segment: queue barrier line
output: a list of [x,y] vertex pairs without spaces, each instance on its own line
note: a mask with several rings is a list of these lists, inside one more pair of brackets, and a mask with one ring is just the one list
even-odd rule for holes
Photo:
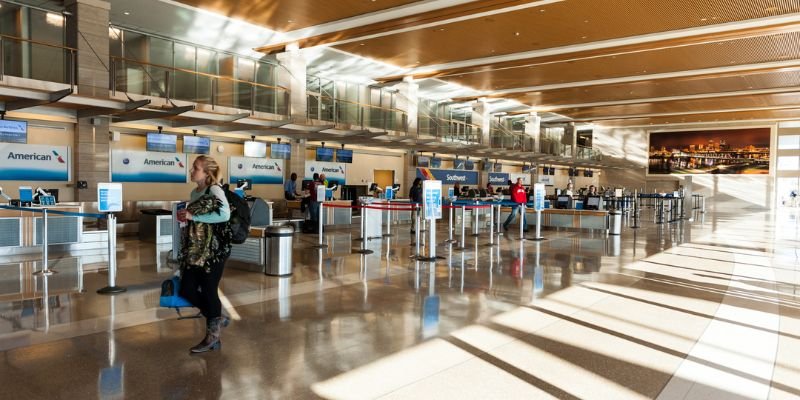
[[23,211],[38,213],[43,213],[46,209],[48,214],[52,214],[68,216],[82,217],[86,217],[100,219],[107,219],[107,215],[103,214],[87,213],[80,213],[63,211],[59,211],[51,209],[45,208],[30,208],[26,207],[4,206],[0,206],[0,209]]

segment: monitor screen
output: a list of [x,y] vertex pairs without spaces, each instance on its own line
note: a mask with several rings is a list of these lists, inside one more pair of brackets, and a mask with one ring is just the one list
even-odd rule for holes
[[210,138],[206,137],[188,136],[183,136],[183,152],[193,154],[203,154],[207,155],[210,151]]
[[291,159],[291,145],[288,143],[270,143],[270,157],[274,159],[287,159],[285,160]]
[[316,150],[316,161],[325,162],[334,162],[334,148],[317,147]]
[[429,167],[430,165],[430,158],[426,156],[417,156],[417,166],[422,167]]
[[146,146],[146,150],[153,152],[170,152],[174,153],[177,152],[177,135],[164,134],[158,133],[147,133]]
[[441,168],[442,159],[440,158],[431,158],[430,161],[430,168]]
[[23,144],[27,143],[27,121],[4,120],[0,120],[0,142],[16,143]]
[[502,164],[500,163],[495,163],[494,166],[494,172],[502,172]]
[[554,208],[562,209],[566,209],[570,208],[570,202],[571,198],[570,196],[566,196],[558,195],[556,203],[556,207]]
[[351,150],[340,149],[336,151],[336,158],[337,162],[344,163],[352,163],[353,161],[353,151]]
[[482,170],[485,171],[491,172],[493,167],[491,163],[489,161],[485,160],[482,163]]
[[465,169],[466,161],[467,160],[461,159],[456,159],[453,161],[454,169],[459,170],[463,170]]
[[473,169],[475,168],[474,161],[470,160],[466,160],[465,162],[464,169],[467,170],[475,170]]
[[244,156],[247,157],[262,158],[266,158],[266,142],[246,141],[244,144]]
[[599,208],[600,204],[601,197],[597,196],[589,196],[591,197],[587,197],[586,202],[584,206],[585,209],[593,209],[597,210]]
[[527,173],[531,171],[531,166],[529,165],[523,165],[522,168],[522,173]]

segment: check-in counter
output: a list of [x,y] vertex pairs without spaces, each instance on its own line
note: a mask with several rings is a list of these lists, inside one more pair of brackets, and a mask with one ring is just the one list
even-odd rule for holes
[[[324,226],[343,225],[351,226],[352,220],[352,208],[351,210],[352,202],[349,200],[333,200],[323,202],[327,206],[322,208],[322,221]],[[329,205],[334,207],[326,207]]]
[[[43,222],[42,213],[28,211],[0,209],[0,255],[21,254],[41,251]],[[67,246],[83,243],[83,217],[48,214],[48,244]],[[35,208],[78,213],[84,212],[80,205],[61,204],[53,206],[35,206]]]
[[[556,209],[549,208],[542,210],[542,227],[602,230],[607,229],[608,212],[603,210]],[[530,204],[526,210],[528,226],[532,228],[536,226],[536,212]],[[501,223],[505,221],[512,209],[511,207],[501,207]],[[514,225],[520,221],[515,220]]]
[[258,265],[263,267],[265,265],[266,243],[266,227],[251,227],[249,236],[244,243],[232,245],[231,254],[230,259]]
[[[391,220],[393,224],[406,223],[410,223],[414,217],[411,211],[391,210]],[[395,205],[401,208],[408,208],[412,203],[410,199],[394,199],[387,202],[390,204]],[[383,211],[382,220],[384,227],[389,220],[389,211]]]

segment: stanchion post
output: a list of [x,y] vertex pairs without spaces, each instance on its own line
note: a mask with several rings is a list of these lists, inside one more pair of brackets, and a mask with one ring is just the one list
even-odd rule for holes
[[479,214],[480,212],[478,207],[472,207],[472,212],[474,216],[474,223],[473,232],[472,236],[476,237],[479,236]]
[[383,235],[383,237],[391,237],[391,228],[392,218],[391,209],[391,202],[388,203],[389,207],[387,210],[387,230],[386,234]]
[[42,242],[42,267],[40,271],[34,272],[34,275],[50,275],[55,272],[49,269],[48,229],[48,211],[45,207],[42,210],[42,230],[41,234]]
[[[493,246],[495,245],[494,240],[494,205],[490,205],[489,208],[490,217],[489,230],[489,241],[488,246]],[[498,218],[499,220],[499,215]]]
[[502,236],[504,234],[503,233],[501,229],[501,210],[502,204],[497,204],[497,212],[496,231],[498,236]]
[[325,205],[323,200],[319,205],[318,218],[318,236],[319,236],[317,245],[311,246],[314,248],[319,248],[319,249],[329,247],[323,243],[323,225],[324,205]]
[[518,206],[519,216],[518,214],[519,220],[519,237],[520,241],[525,239],[524,234],[524,229],[525,211],[526,213],[525,204],[521,202]]
[[362,209],[361,216],[361,235],[362,239],[361,241],[361,245],[359,249],[355,250],[356,253],[363,254],[372,254],[373,252],[372,250],[366,249],[366,243],[368,239],[366,235],[367,217],[368,213],[367,208],[362,206],[361,211]]
[[456,242],[453,238],[453,225],[454,213],[454,209],[452,205],[450,205],[449,208],[449,222],[448,227],[449,227],[447,243],[452,243]]
[[458,249],[459,250],[464,250],[465,248],[465,215],[466,207],[462,205],[461,208],[461,227],[462,225],[461,234],[460,245]]
[[108,286],[97,290],[97,293],[102,294],[118,294],[126,291],[127,289],[116,285],[116,272],[117,268],[116,251],[116,218],[113,213],[108,213],[107,220],[108,246],[108,256],[109,260],[108,275],[109,277]]
[[419,209],[420,205],[417,205],[416,219],[415,240],[415,254],[411,258],[415,258],[420,256],[420,246],[421,236],[420,238],[421,226],[420,215],[421,213]]

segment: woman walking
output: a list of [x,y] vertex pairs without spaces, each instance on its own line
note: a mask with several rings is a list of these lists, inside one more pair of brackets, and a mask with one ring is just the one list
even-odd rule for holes
[[191,181],[198,185],[191,193],[191,200],[185,209],[178,216],[179,221],[188,223],[182,234],[182,247],[180,256],[181,274],[180,295],[197,307],[206,319],[206,335],[200,343],[189,350],[193,353],[201,353],[221,348],[220,336],[222,327],[227,326],[230,319],[221,315],[221,304],[218,294],[218,288],[223,272],[225,263],[231,252],[231,233],[228,223],[230,216],[230,208],[223,190],[219,185],[220,167],[212,157],[200,156],[195,160],[190,171]]

